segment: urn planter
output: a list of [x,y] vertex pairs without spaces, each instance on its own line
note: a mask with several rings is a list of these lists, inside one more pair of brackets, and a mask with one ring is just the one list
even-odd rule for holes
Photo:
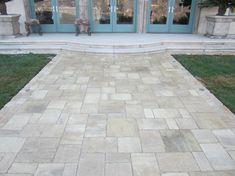
[[206,35],[210,37],[217,38],[229,38],[229,31],[231,23],[235,21],[235,16],[208,16],[206,17],[207,21],[207,26]]
[[0,36],[14,36],[20,34],[20,26],[19,21],[20,15],[14,14],[15,15],[11,14],[13,15],[7,14],[9,15],[0,15]]

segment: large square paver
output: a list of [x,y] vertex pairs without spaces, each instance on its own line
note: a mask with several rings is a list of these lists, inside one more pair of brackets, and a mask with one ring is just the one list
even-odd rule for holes
[[81,156],[79,163],[78,168],[77,176],[104,176],[105,166],[105,154],[97,153],[90,154],[84,153]]
[[208,159],[210,163],[216,171],[217,170],[234,170],[235,168],[235,163],[229,155],[220,144],[216,144],[216,143],[214,144],[201,144],[203,151]]
[[115,138],[110,137],[104,138],[97,137],[95,138],[84,138],[82,149],[83,152],[92,153],[101,152],[105,153],[106,152],[117,152],[117,139]]
[[63,176],[64,166],[64,164],[39,164],[39,165],[35,174],[35,176]]
[[165,144],[164,144],[160,134],[158,131],[145,130],[140,132],[141,142],[143,150],[143,152],[164,152],[165,150]]
[[149,154],[139,153],[135,153],[137,154],[132,154],[132,161],[134,176],[160,176],[160,175],[158,164],[155,155],[150,153]]
[[106,170],[105,168],[106,173],[104,173],[108,176],[110,175],[111,176],[132,176],[132,168],[130,163],[107,163],[106,166]]
[[53,159],[57,150],[57,148],[59,144],[59,139],[57,138],[28,138],[22,148],[18,154],[16,158],[16,162],[20,162],[22,163],[27,162],[25,163],[32,162],[52,162]]
[[117,152],[124,153],[132,153],[141,152],[141,146],[140,139],[136,137],[124,137],[122,138],[118,138],[118,149],[119,151]]
[[15,153],[19,152],[19,151],[22,147],[25,141],[25,139],[24,138],[14,137],[0,137],[0,152],[6,153],[7,152]]
[[108,136],[123,137],[127,137],[138,136],[138,130],[137,125],[135,119],[117,118],[110,118],[112,119],[108,119],[107,130],[107,134]]
[[200,147],[198,143],[192,134],[191,131],[187,130],[162,130],[161,133],[162,138],[165,145],[165,148],[167,152],[179,152],[196,151],[201,151]]
[[200,170],[192,154],[188,152],[184,152],[186,153],[161,153],[157,154],[157,158],[159,163],[160,170],[164,172],[185,172],[194,171],[198,171]]

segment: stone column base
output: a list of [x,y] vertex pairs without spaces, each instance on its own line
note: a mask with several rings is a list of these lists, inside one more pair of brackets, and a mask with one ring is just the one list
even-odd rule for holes
[[14,36],[20,34],[20,28],[19,21],[20,15],[0,15],[0,36]]

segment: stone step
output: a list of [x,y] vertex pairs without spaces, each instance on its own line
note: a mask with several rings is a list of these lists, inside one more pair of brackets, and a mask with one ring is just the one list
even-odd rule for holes
[[61,50],[65,50],[78,51],[96,53],[134,53],[157,52],[161,52],[165,51],[181,53],[204,52],[227,52],[229,55],[229,52],[234,53],[235,51],[235,41],[208,41],[204,42],[202,41],[188,42],[189,41],[183,42],[161,42],[131,45],[122,45],[108,44],[104,45],[80,43],[79,42],[57,41],[0,41],[0,52],[16,51],[21,52],[25,51],[39,52],[43,52],[47,53],[52,51],[57,52]]

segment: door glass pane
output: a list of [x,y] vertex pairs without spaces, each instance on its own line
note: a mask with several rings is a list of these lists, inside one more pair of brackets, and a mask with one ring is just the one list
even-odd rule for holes
[[174,11],[174,13],[173,24],[184,25],[190,24],[189,23],[190,19],[191,9],[192,0],[175,0]]
[[75,0],[58,0],[59,16],[60,24],[74,24],[76,17],[76,4]]
[[39,20],[41,24],[54,24],[52,8],[52,5],[51,0],[34,0],[35,9],[36,17]]
[[165,24],[167,23],[168,7],[168,0],[152,0],[150,16],[150,23],[153,24]]
[[133,24],[134,14],[134,0],[117,0],[116,3],[117,20],[117,24]]
[[95,24],[110,24],[110,0],[93,0],[93,19]]

